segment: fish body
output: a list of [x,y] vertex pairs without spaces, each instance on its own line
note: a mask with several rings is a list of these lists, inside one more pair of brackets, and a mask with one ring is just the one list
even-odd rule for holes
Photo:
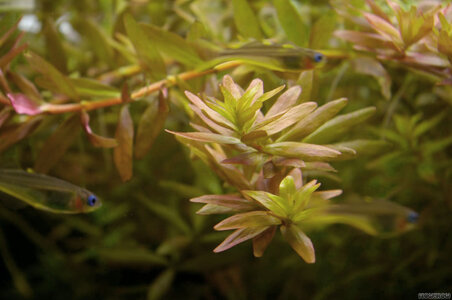
[[11,169],[0,169],[0,192],[18,199],[38,209],[48,211],[55,213],[63,213],[70,214],[91,212],[101,206],[101,201],[96,195],[85,189],[57,178],[41,174],[29,173],[21,170]]
[[252,42],[239,48],[218,49],[214,51],[214,58],[202,65],[199,69],[207,69],[219,64],[231,61],[240,61],[244,63],[262,67],[276,71],[287,72],[298,72],[315,68],[323,65],[326,60],[325,56],[319,52],[311,49],[302,48],[291,44],[272,44],[256,42]]

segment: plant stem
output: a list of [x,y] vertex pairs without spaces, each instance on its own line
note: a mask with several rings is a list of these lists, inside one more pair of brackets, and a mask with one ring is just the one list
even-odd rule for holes
[[[234,61],[221,64],[211,69],[199,71],[190,71],[175,75],[169,76],[165,79],[161,80],[135,91],[131,95],[131,100],[137,100],[161,89],[166,86],[167,87],[173,86],[177,84],[177,79],[182,80],[187,80],[218,72],[239,66],[242,62]],[[59,104],[53,104],[49,103],[41,106],[41,110],[46,113],[53,114],[57,114],[69,112],[74,112],[83,110],[88,111],[121,104],[125,102],[120,98],[111,98],[93,102],[83,101],[79,103]]]

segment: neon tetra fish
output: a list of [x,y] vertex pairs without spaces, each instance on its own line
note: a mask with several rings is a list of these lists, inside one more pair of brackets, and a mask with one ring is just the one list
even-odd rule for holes
[[315,68],[323,65],[326,61],[326,57],[321,53],[311,49],[302,48],[291,44],[269,44],[253,42],[239,48],[220,50],[216,49],[215,58],[207,62],[199,68],[204,69],[223,63],[231,61],[240,61],[244,63],[262,67],[276,71],[287,72],[298,72]]
[[60,179],[41,174],[29,173],[21,170],[7,169],[0,169],[0,192],[18,199],[38,209],[56,213],[63,213],[70,214],[91,212],[101,206],[101,201],[96,195],[85,189]]

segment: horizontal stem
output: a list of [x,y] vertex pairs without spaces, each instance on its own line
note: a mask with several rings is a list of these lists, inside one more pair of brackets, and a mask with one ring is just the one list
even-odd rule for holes
[[[131,100],[137,100],[161,89],[166,86],[167,87],[173,86],[177,83],[177,79],[182,80],[187,80],[203,76],[209,74],[233,68],[240,65],[241,63],[237,61],[233,61],[216,66],[211,69],[200,71],[189,71],[173,76],[169,76],[165,79],[156,82],[135,91],[131,95]],[[48,103],[41,106],[41,111],[50,114],[57,114],[85,110],[87,111],[117,105],[124,103],[121,98],[111,98],[93,102],[83,101],[79,103],[55,104]]]

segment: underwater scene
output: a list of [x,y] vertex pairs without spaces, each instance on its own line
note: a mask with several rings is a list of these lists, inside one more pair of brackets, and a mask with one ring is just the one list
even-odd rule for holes
[[452,2],[435,0],[230,0],[0,0],[0,299],[148,299],[451,299],[452,281]]

